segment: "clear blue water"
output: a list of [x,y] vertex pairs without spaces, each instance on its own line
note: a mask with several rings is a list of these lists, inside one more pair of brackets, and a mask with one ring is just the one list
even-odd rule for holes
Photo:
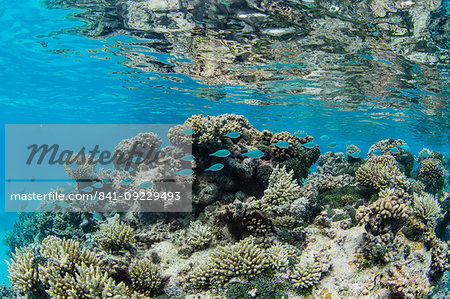
[[[400,88],[386,88],[381,97],[363,102],[331,103],[313,95],[292,95],[276,89],[270,94],[244,86],[208,85],[183,75],[148,73],[125,66],[126,58],[120,53],[126,49],[136,51],[131,44],[135,39],[124,36],[116,36],[103,39],[93,39],[66,33],[65,29],[83,25],[69,15],[75,11],[47,9],[37,0],[19,1],[0,1],[0,65],[0,117],[2,124],[15,123],[180,123],[193,114],[203,114],[216,115],[226,113],[244,114],[256,128],[274,131],[289,131],[306,130],[311,136],[329,135],[337,145],[332,151],[345,151],[345,141],[350,140],[366,152],[370,145],[381,139],[392,137],[406,140],[415,154],[424,147],[450,154],[450,108],[448,104],[450,67],[446,65],[437,65],[434,75],[439,92],[430,91],[423,83],[423,66],[409,63],[408,67],[416,75],[414,83]],[[317,78],[313,80],[288,82],[297,87],[314,87],[337,78],[326,78],[326,73],[323,78]],[[11,229],[15,214],[1,212],[0,232]],[[273,101],[273,105],[249,105],[248,100]],[[6,266],[0,262],[0,282],[6,282]],[[167,56],[147,53],[163,61],[167,61]],[[323,152],[327,151],[326,142],[318,141]],[[336,86],[335,93],[346,92],[344,81],[342,91]],[[1,183],[0,197],[4,201],[4,187]],[[374,58],[367,56],[358,56],[361,60]],[[1,130],[0,140],[4,141],[4,131]],[[4,156],[4,144],[0,154]],[[376,59],[384,60],[381,54]]]

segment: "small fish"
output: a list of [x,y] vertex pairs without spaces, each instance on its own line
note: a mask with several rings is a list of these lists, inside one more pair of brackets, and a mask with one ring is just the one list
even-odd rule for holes
[[352,141],[350,140],[348,140],[344,143],[347,145],[353,144],[352,143]]
[[86,192],[92,192],[93,190],[93,188],[89,186],[87,187],[86,187],[82,189],[81,190],[81,191]]
[[396,152],[397,154],[398,150],[396,147],[393,147],[389,148],[390,151],[395,154]]
[[179,159],[179,160],[186,161],[190,161],[194,159],[195,157],[192,155],[188,155],[184,156],[180,158]]
[[226,137],[232,138],[232,139],[240,137],[240,133],[236,132],[232,132],[224,135]]
[[144,161],[144,158],[140,156],[137,156],[133,158],[132,161],[133,162],[138,163],[142,163],[140,162]]
[[98,220],[103,221],[106,217],[99,213],[92,213],[93,218],[97,219]]
[[130,178],[126,179],[119,183],[119,185],[127,185],[131,183],[132,181],[132,179],[128,179]]
[[194,21],[200,24],[201,24],[205,23],[196,19],[194,19]]
[[312,142],[308,142],[300,145],[302,146],[309,149],[313,148],[315,146],[314,142],[310,141]]
[[195,172],[191,169],[185,169],[181,170],[177,172],[174,173],[174,174],[182,176],[189,176],[193,174]]
[[337,146],[336,142],[330,142],[332,143],[328,143],[327,146],[327,147],[331,148],[335,148]]
[[374,154],[378,156],[382,155],[384,153],[379,149],[375,149],[377,150],[373,151],[373,155]]
[[320,140],[325,141],[329,140],[329,136],[327,135],[323,135],[319,137]]
[[134,170],[134,168],[132,166],[128,165],[124,165],[120,167],[120,170],[126,171],[130,172]]
[[214,156],[223,158],[227,157],[231,154],[229,150],[225,149],[221,149],[223,150],[219,150],[209,155],[210,156]]
[[427,152],[423,152],[421,155],[425,158],[429,158],[430,156],[431,155]]
[[361,155],[361,153],[359,152],[354,152],[348,155],[351,157],[354,158],[359,158]]
[[232,4],[228,2],[227,2],[220,2],[220,4],[227,5],[228,6]]
[[105,178],[101,180],[105,183],[112,183],[112,180],[110,179],[105,179]]
[[183,130],[180,132],[188,135],[192,135],[194,132],[194,130],[190,128],[188,128]]
[[98,182],[94,184],[91,186],[95,188],[99,188],[103,187],[103,184],[101,182]]
[[400,148],[406,151],[409,151],[410,149],[410,147],[406,144],[398,146]]
[[204,170],[205,171],[219,171],[224,168],[224,165],[220,163],[217,163]]
[[243,156],[250,157],[248,158],[253,158],[257,159],[263,157],[264,155],[264,154],[261,150],[255,149],[257,150],[253,150],[249,152],[241,154]]
[[273,143],[273,145],[278,146],[276,147],[282,148],[284,149],[289,148],[290,145],[289,142],[285,141],[280,141],[276,143]]
[[306,132],[302,131],[298,131],[294,133],[294,137],[295,136],[299,138],[306,138],[307,136]]
[[146,181],[138,185],[138,187],[143,188],[151,188],[153,185],[154,184],[150,181]]

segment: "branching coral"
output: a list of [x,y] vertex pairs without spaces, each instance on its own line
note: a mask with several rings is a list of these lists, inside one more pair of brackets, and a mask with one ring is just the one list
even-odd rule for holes
[[12,254],[12,258],[11,263],[7,262],[9,275],[8,277],[10,281],[14,288],[22,292],[33,292],[39,289],[40,285],[39,274],[37,266],[35,262],[36,255],[29,251],[23,251],[16,249],[15,253]]
[[159,266],[153,263],[147,258],[143,259],[137,259],[133,260],[129,267],[130,277],[132,282],[132,286],[133,290],[140,294],[147,296],[151,296],[155,294],[160,288],[162,283],[162,279],[161,272]]
[[404,221],[408,219],[412,212],[409,202],[410,202],[409,196],[403,189],[393,189],[389,188],[379,193],[379,199],[368,207],[362,206],[357,210],[356,216],[357,220],[366,225],[365,227],[367,231],[375,235],[383,234],[391,230],[395,232],[399,229]]
[[426,193],[419,194],[415,193],[413,194],[414,201],[414,211],[419,217],[427,222],[427,223],[434,224],[436,220],[440,217],[441,208],[437,199],[433,195]]
[[406,177],[400,170],[394,157],[387,155],[381,156],[375,156],[368,159],[364,165],[360,166],[356,172],[356,179],[360,184],[372,187],[376,189],[381,190],[390,187],[399,187],[407,189],[409,188],[411,184]]
[[[213,286],[222,286],[227,283],[233,278],[249,279],[254,277],[267,268],[279,269],[287,266],[288,260],[290,253],[287,248],[277,247],[271,250],[265,250],[255,244],[253,238],[247,238],[237,243],[218,247],[212,252],[208,261],[203,265],[194,270],[190,277],[193,284],[200,287]],[[275,254],[276,250],[280,251]]]
[[312,286],[318,282],[322,276],[322,274],[328,271],[331,265],[330,263],[324,263],[317,260],[313,261],[304,261],[299,263],[295,265],[290,274],[289,277],[294,287],[299,289],[303,289],[308,288]]
[[116,284],[107,274],[102,272],[99,266],[100,260],[94,253],[80,246],[79,242],[72,240],[63,240],[54,236],[49,236],[43,240],[41,245],[33,251],[16,251],[10,264],[8,264],[11,282],[16,289],[25,293],[26,296],[37,296],[45,299],[47,295],[53,298],[122,298],[127,297],[128,290],[123,283]]
[[271,211],[280,212],[287,208],[289,204],[300,196],[300,187],[297,183],[293,177],[294,173],[292,169],[289,173],[286,171],[285,167],[280,168],[278,165],[273,171],[271,175],[269,180],[269,184],[268,188],[264,192],[264,196],[260,200],[255,203],[261,210],[266,211]]
[[213,235],[213,231],[210,225],[202,224],[203,223],[196,221],[198,222],[195,222],[191,223],[187,230],[187,243],[191,246],[199,249],[207,247],[210,242],[211,242]]
[[103,224],[100,226],[100,230],[95,233],[95,238],[101,248],[105,250],[112,251],[124,249],[130,246],[134,239],[134,231],[132,227],[116,219],[108,223]]

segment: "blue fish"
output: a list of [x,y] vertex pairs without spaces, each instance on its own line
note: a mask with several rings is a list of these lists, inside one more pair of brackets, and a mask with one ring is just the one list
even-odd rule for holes
[[398,150],[396,147],[393,147],[389,148],[390,151],[395,154],[396,152],[397,154]]
[[101,182],[97,182],[91,186],[95,188],[99,188],[103,187],[103,184]]
[[329,136],[327,135],[323,135],[319,137],[320,140],[325,141],[329,140]]
[[190,128],[185,129],[181,130],[181,134],[182,133],[189,135],[192,135],[194,132],[194,130]]
[[225,149],[221,149],[223,150],[219,150],[209,155],[210,156],[214,156],[223,158],[227,157],[231,154],[229,150]]
[[182,176],[189,176],[193,174],[195,172],[191,169],[185,169],[181,170],[177,172],[174,173],[174,174]]
[[93,190],[93,188],[89,186],[87,187],[86,187],[82,189],[81,190],[81,191],[86,192],[92,192]]
[[132,162],[139,163],[145,160],[144,159],[144,158],[140,156],[137,156],[133,158],[132,161]]
[[217,163],[204,170],[205,171],[219,171],[224,168],[224,165],[220,163]]
[[306,138],[307,136],[306,132],[297,132],[293,134],[295,135],[294,136],[298,137],[299,138]]
[[337,146],[336,142],[330,142],[332,143],[328,143],[327,146],[327,147],[331,148],[335,148]]
[[347,145],[353,144],[352,143],[352,141],[350,140],[348,140],[344,143]]
[[92,213],[93,218],[97,219],[98,220],[103,221],[106,217],[99,213]]
[[123,181],[118,184],[120,185],[127,185],[131,183],[132,181],[132,179],[127,179],[123,180]]
[[354,152],[350,154],[349,155],[349,156],[355,158],[359,158],[361,155],[361,153],[359,152]]
[[404,145],[397,146],[400,148],[406,151],[409,151],[410,149],[410,147],[406,144]]
[[308,142],[300,145],[302,146],[309,149],[313,148],[315,146],[314,142],[310,141],[312,142]]
[[112,183],[112,180],[110,179],[105,179],[105,178],[101,180],[105,183]]
[[236,132],[233,132],[223,135],[230,138],[234,138],[232,139],[240,137],[240,133]]
[[425,158],[429,158],[430,156],[431,155],[427,152],[423,152],[421,155]]
[[154,184],[150,181],[146,181],[138,185],[138,187],[143,188],[151,188],[153,185]]
[[375,149],[377,150],[373,151],[373,155],[374,154],[378,156],[382,155],[384,153],[379,149]]
[[243,156],[250,157],[248,158],[253,158],[257,159],[263,157],[264,155],[264,154],[261,150],[255,149],[257,150],[253,150],[249,152],[241,154]]
[[273,143],[273,145],[277,146],[277,147],[285,149],[289,147],[290,146],[289,142],[285,141],[280,141],[276,143]]
[[186,161],[190,161],[194,159],[195,157],[192,155],[188,155],[184,156],[180,158],[179,159],[179,160]]

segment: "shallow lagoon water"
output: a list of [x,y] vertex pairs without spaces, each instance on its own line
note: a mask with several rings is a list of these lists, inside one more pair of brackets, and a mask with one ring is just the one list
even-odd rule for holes
[[[329,54],[331,69],[314,68],[316,75],[304,79],[280,77],[263,82],[263,86],[220,84],[190,77],[185,74],[149,72],[144,68],[129,64],[129,53],[143,53],[164,64],[180,61],[184,63],[194,63],[187,53],[172,54],[160,53],[139,46],[143,39],[117,34],[110,36],[91,38],[76,34],[72,28],[83,26],[81,21],[72,16],[79,11],[63,9],[48,9],[41,1],[2,2],[0,6],[1,44],[0,54],[2,91],[0,97],[0,115],[3,124],[23,123],[182,123],[193,114],[216,115],[227,113],[244,114],[258,130],[297,132],[301,129],[313,136],[329,135],[329,140],[314,139],[323,151],[345,152],[346,142],[350,141],[361,149],[365,159],[369,146],[379,140],[393,137],[405,140],[415,155],[424,147],[450,154],[449,84],[450,70],[447,63],[437,63],[431,66],[403,60],[386,49],[370,54],[352,53],[346,57]],[[256,67],[255,71],[270,72],[280,68],[305,69],[312,68],[308,54],[301,54],[263,68]],[[355,85],[340,75],[342,69],[356,66],[355,80],[368,83],[365,88],[354,90]],[[2,231],[11,230],[14,214],[2,214]],[[0,281],[7,282],[5,265],[2,264]],[[372,74],[371,69],[375,64],[380,66],[380,73]],[[384,77],[390,70],[397,78]],[[291,93],[295,89],[304,89],[302,93]],[[326,147],[333,142],[337,143],[335,147]],[[397,80],[406,83],[399,86]],[[4,201],[4,189],[0,193]],[[389,79],[396,82],[389,85]]]

